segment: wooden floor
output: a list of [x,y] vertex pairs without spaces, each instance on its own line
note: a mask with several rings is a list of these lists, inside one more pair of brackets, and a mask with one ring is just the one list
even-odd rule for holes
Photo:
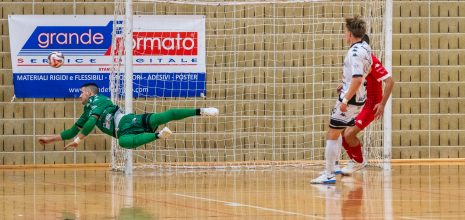
[[102,168],[92,169],[54,169],[0,170],[0,219],[237,219],[465,219],[465,164],[419,165],[394,165],[389,173],[375,168],[370,168],[353,176],[339,178],[334,186],[310,185],[309,180],[317,175],[322,167],[266,169],[268,170],[198,171],[138,171],[130,178]]

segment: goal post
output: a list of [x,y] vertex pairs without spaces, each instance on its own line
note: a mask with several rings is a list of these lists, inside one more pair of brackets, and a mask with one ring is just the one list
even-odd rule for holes
[[[124,83],[124,109],[126,114],[133,113],[133,51],[133,15],[132,0],[126,0],[125,7],[124,33],[124,64],[125,70],[124,75],[124,79],[126,83]],[[131,150],[127,150],[126,152],[124,172],[127,174],[131,174],[133,165],[132,152]]]
[[[133,113],[133,55],[132,51],[133,17],[133,4],[132,0],[120,1],[115,1],[115,10],[113,22],[112,43],[111,55],[113,59],[110,77],[111,98],[113,102],[123,107],[125,113]],[[133,162],[132,151],[119,147],[117,140],[113,138],[111,145],[111,164],[112,170],[121,171],[128,175],[132,174],[133,168]]]
[[[383,129],[384,133],[383,141],[384,152],[383,156],[384,162],[384,167],[389,170],[392,156],[392,96],[386,104],[385,108],[385,112],[383,120],[384,125]],[[385,56],[384,63],[386,68],[388,72],[392,74],[392,28],[393,6],[393,0],[386,0],[385,17],[384,31],[385,37]]]
[[[127,12],[128,2],[116,0],[113,41],[114,59],[112,78],[115,94],[114,101],[125,108],[132,104],[134,113],[161,112],[172,108],[215,107],[220,108],[220,116],[213,118],[196,117],[171,122],[167,125],[174,133],[169,139],[156,141],[133,150],[124,150],[114,143],[112,149],[112,168],[116,170],[133,169],[125,162],[134,162],[134,167],[228,167],[232,166],[251,167],[298,164],[321,164],[324,158],[325,134],[329,119],[329,113],[337,97],[336,88],[340,81],[344,56],[348,48],[344,38],[344,18],[359,14],[369,23],[369,33],[374,53],[390,68],[390,56],[386,56],[391,28],[386,28],[389,18],[385,17],[389,0],[349,1],[211,1],[207,0],[193,1],[169,1],[156,0],[132,2],[133,12]],[[154,53],[152,49],[141,49],[134,52],[134,59],[127,56],[133,54],[119,42],[131,46],[133,39],[132,35],[124,34],[130,26],[124,18],[127,13],[134,14],[134,34],[152,37],[152,42],[167,43],[169,37],[175,45],[183,37],[182,33],[190,34],[195,31],[185,27],[193,18],[203,22],[204,30],[197,32],[198,52],[204,52],[205,75],[191,68],[202,63],[192,63],[189,67],[182,62],[194,62],[192,54],[178,51],[165,54]],[[390,129],[389,123],[377,121],[364,132],[364,144],[367,150],[365,154],[373,165],[383,166],[390,155],[386,129]],[[161,21],[161,16],[176,16],[182,25],[163,30],[158,27],[151,28],[137,23],[148,17],[154,22]],[[129,78],[129,67],[145,65],[156,71],[157,80],[153,82],[142,73],[136,72]],[[123,93],[118,89],[127,84],[135,87]],[[390,120],[390,109],[386,109],[385,120]],[[186,48],[192,48],[186,40]],[[174,45],[166,43],[167,49]]]

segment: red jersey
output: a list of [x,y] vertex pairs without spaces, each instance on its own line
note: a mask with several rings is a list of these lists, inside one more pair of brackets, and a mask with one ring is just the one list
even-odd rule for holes
[[367,98],[365,104],[366,105],[374,106],[380,102],[381,102],[383,94],[382,87],[382,81],[391,76],[384,67],[377,57],[373,54],[372,55],[372,64],[370,73],[365,77],[366,83]]

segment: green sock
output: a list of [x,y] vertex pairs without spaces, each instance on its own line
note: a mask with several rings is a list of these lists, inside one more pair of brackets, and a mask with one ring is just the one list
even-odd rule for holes
[[160,125],[165,124],[171,121],[176,120],[180,120],[189,117],[195,116],[200,114],[200,110],[199,109],[189,108],[190,109],[184,108],[180,108],[178,109],[171,109],[161,113],[155,113],[151,115],[149,121],[151,129],[154,130]]

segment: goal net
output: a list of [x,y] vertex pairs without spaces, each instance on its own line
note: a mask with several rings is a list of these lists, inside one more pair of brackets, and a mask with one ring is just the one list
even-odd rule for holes
[[[355,1],[210,1],[206,0],[190,1],[133,1],[134,35],[161,36],[156,43],[164,44],[163,36],[180,37],[173,32],[188,32],[181,26],[172,25],[161,16],[170,15],[169,19],[188,18],[180,24],[190,23],[190,18],[203,20],[204,31],[198,35],[198,52],[205,51],[203,57],[206,74],[202,75],[192,66],[183,66],[183,62],[192,62],[190,55],[183,61],[181,57],[187,57],[185,52],[163,54],[144,51],[143,47],[134,48],[134,66],[143,64],[158,74],[155,82],[150,82],[148,77],[138,77],[135,69],[133,80],[134,91],[133,108],[135,113],[161,112],[172,108],[215,107],[220,110],[220,116],[212,118],[194,117],[168,123],[168,127],[175,133],[166,140],[159,140],[132,150],[132,159],[127,157],[127,151],[114,144],[113,149],[113,169],[118,170],[123,168],[128,160],[134,162],[134,167],[227,167],[231,166],[252,167],[298,164],[321,164],[324,159],[325,135],[328,125],[330,111],[333,107],[337,97],[336,88],[340,82],[344,57],[349,47],[344,39],[344,18],[360,14],[368,23],[372,49],[381,60],[384,56],[384,0]],[[120,88],[127,83],[124,79],[124,34],[124,17],[125,1],[115,1],[114,53],[113,86]],[[383,153],[382,130],[381,121],[364,131],[364,144],[369,147],[366,153],[372,164],[381,161]],[[124,104],[124,94],[121,89],[115,89],[114,99],[120,106]],[[164,31],[156,24],[151,29],[148,21],[172,27]],[[165,77],[166,68],[173,71]],[[197,61],[196,65],[202,65],[202,61]],[[163,46],[177,46],[169,43]],[[186,47],[192,46],[187,42]]]

